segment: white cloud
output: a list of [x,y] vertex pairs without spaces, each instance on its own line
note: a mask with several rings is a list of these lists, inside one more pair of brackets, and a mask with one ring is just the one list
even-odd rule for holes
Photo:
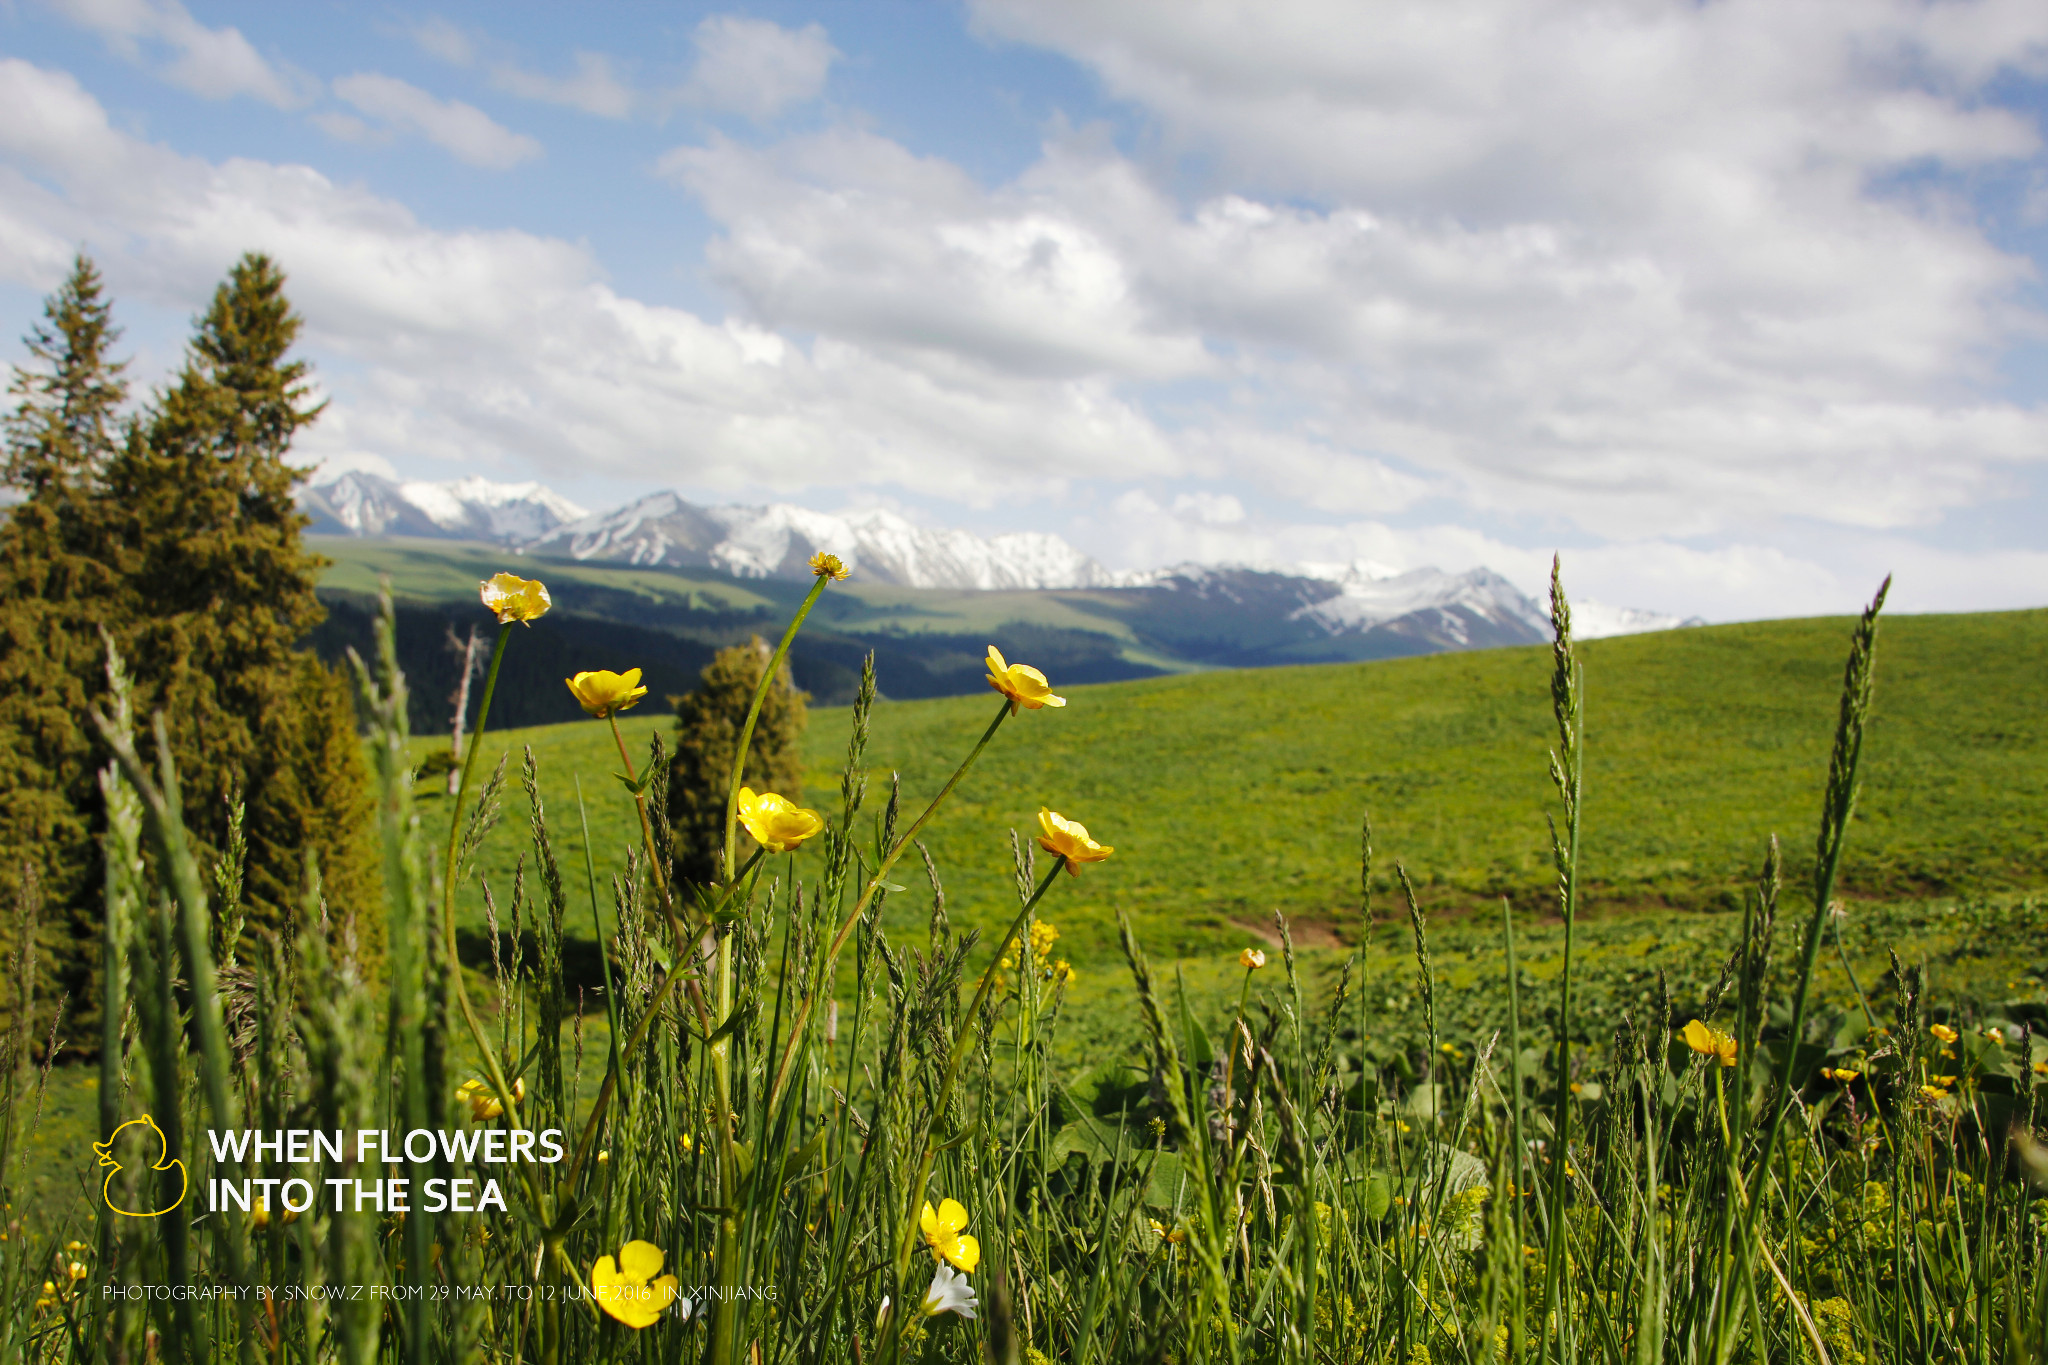
[[450,64],[463,67],[471,66],[476,61],[476,43],[468,32],[443,17],[430,15],[405,31],[424,52]]
[[696,61],[687,79],[672,93],[676,103],[708,111],[738,114],[764,121],[792,106],[817,98],[823,91],[833,62],[840,56],[821,25],[812,22],[799,29],[785,28],[770,21],[729,14],[707,16],[695,29]]
[[[2048,456],[2048,414],[1998,398],[1997,356],[2044,325],[2016,302],[2035,267],[1993,246],[1968,208],[1932,189],[1926,174],[2039,167],[2040,135],[2027,115],[1989,101],[1984,83],[2003,70],[2048,71],[2048,8],[2003,0],[1928,6],[1901,0],[1795,6],[1744,0],[1706,6],[1467,0],[1363,10],[1340,0],[1295,0],[1266,6],[981,2],[975,12],[991,32],[1068,52],[1155,119],[1163,145],[1195,153],[1232,187],[1180,206],[1132,163],[1078,138],[1055,146],[1025,182],[1125,268],[1135,304],[1161,330],[1181,328],[1227,355],[1265,425],[1306,420],[1334,445],[1391,456],[1489,512],[1569,518],[1597,535],[1720,534],[1755,517],[1788,514],[1877,529],[1924,523],[1989,496],[2007,465]],[[755,235],[737,244],[765,261],[809,244]],[[1900,175],[1921,178],[1915,193],[1878,189]]]
[[0,195],[0,275],[42,286],[73,243],[99,257],[119,297],[143,296],[187,309],[199,306],[240,251],[259,248],[278,259],[335,402],[298,443],[304,459],[384,457],[403,469],[431,459],[471,468],[512,465],[529,472],[801,497],[807,489],[898,486],[966,504],[1050,497],[1112,465],[1145,474],[1169,468],[1169,449],[1147,418],[1098,380],[984,374],[964,383],[846,340],[819,338],[801,346],[744,320],[717,321],[622,296],[606,285],[587,247],[515,231],[435,232],[394,202],[299,166],[189,158],[115,130],[98,104],[68,74],[0,61],[0,175],[34,192]]
[[173,85],[212,100],[246,95],[285,110],[302,106],[317,93],[318,81],[288,64],[265,59],[235,27],[210,28],[197,21],[179,0],[46,0],[71,21],[95,31],[124,59],[141,64],[158,62],[158,73]]
[[579,50],[575,55],[575,74],[565,77],[550,77],[506,63],[492,68],[492,83],[498,89],[523,97],[574,108],[598,116],[615,119],[629,118],[636,102],[633,88],[617,75],[608,56]]
[[1245,521],[1246,513],[1241,501],[1234,495],[1197,491],[1177,494],[1172,504],[1172,511],[1176,516],[1189,518],[1204,525],[1229,525]]
[[495,89],[521,97],[572,108],[604,118],[627,119],[642,102],[641,96],[617,70],[612,57],[579,49],[573,56],[574,72],[566,76],[552,76],[527,69],[511,58],[507,46],[463,28],[440,16],[431,16],[401,30],[424,52],[455,67],[470,68],[485,62],[486,49],[494,54],[488,63],[490,82]]
[[[395,129],[416,133],[470,165],[502,170],[543,155],[541,144],[532,137],[509,130],[472,105],[453,100],[442,100],[404,81],[380,74],[361,72],[334,80],[334,94],[362,113]],[[328,129],[345,137],[351,135],[337,126]]]

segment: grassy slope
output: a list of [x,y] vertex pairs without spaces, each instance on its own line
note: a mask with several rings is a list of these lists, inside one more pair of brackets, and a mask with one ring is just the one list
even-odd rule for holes
[[[633,592],[661,604],[729,611],[792,607],[807,592],[808,581],[742,581],[717,573],[552,559],[528,559],[484,543],[398,538],[363,540],[341,537],[309,537],[309,544],[334,562],[319,580],[323,589],[374,594],[381,574],[389,574],[397,595],[427,601],[473,599],[477,580],[503,569],[541,576],[554,586],[568,583]],[[816,612],[813,619],[845,630],[913,635],[988,632],[1012,623],[1099,634],[1113,639],[1135,657],[1145,654],[1127,623],[1102,613],[1094,595],[1084,592],[988,591],[903,588],[881,584],[850,583],[837,587]],[[1145,660],[1170,669],[1187,665],[1145,656]]]
[[[1371,804],[1383,869],[1404,858],[1431,902],[1459,904],[1504,887],[1518,904],[1525,1029],[1538,1026],[1561,964],[1559,930],[1542,923],[1548,654],[1539,649],[1187,676],[1069,690],[1071,706],[1011,721],[929,841],[945,872],[954,921],[994,931],[1009,915],[1006,827],[1027,827],[1042,800],[1084,820],[1119,853],[1054,895],[1044,915],[1064,931],[1058,948],[1081,965],[1057,1044],[1071,1065],[1113,1064],[1136,1055],[1129,976],[1114,955],[1113,906],[1133,912],[1155,961],[1175,956],[1197,1013],[1215,1019],[1236,996],[1245,923],[1272,906],[1329,925],[1356,922],[1356,815]],[[1752,869],[1769,830],[1779,830],[1796,862],[1810,845],[1849,622],[1831,619],[1720,627],[1592,643],[1586,647],[1590,766],[1585,869],[1608,904],[1657,898],[1708,904]],[[2048,612],[1893,619],[1884,625],[1860,823],[1851,837],[1851,883],[1865,892],[2043,886],[2048,864],[2039,815],[2048,786]],[[1960,990],[2012,1018],[2041,1009],[2043,906],[2004,897],[1993,903],[1871,906],[1850,917],[1846,944],[1866,987],[1878,992],[1888,946],[1930,969],[1939,1010]],[[1587,1039],[1602,1036],[1665,977],[1681,1010],[1706,996],[1739,930],[1739,916],[1712,913],[1610,917],[1586,925],[1578,945],[1579,1024]],[[571,900],[571,972],[597,979],[572,780],[584,779],[601,888],[638,827],[610,774],[618,765],[606,726],[589,722],[490,735],[487,753],[533,744]],[[1432,927],[1441,1036],[1475,1047],[1503,1024],[1498,916],[1491,911]],[[872,760],[902,769],[909,799],[933,791],[993,712],[993,697],[887,704],[877,709]],[[60,1067],[26,1151],[24,1196],[47,1212],[86,1208],[93,1075]],[[1401,916],[1385,895],[1361,1001],[1375,1036],[1419,1028],[1421,1004]],[[809,786],[812,803],[833,810],[847,713],[813,712]],[[501,895],[525,841],[526,806],[515,777],[506,817],[482,859]],[[930,904],[915,873],[889,910],[893,930],[921,927]],[[1312,999],[1331,990],[1341,954],[1309,950],[1302,959]],[[1819,964],[1821,1002],[1845,1010],[1853,999],[1830,951]],[[422,801],[424,830],[437,851],[445,834],[445,798]],[[585,1020],[587,1072],[604,1053],[602,1011]],[[665,716],[629,714],[636,747]],[[1788,877],[1787,919],[1802,921],[1798,879]],[[1277,956],[1254,993],[1283,991]],[[1781,972],[1797,935],[1781,930]]]
[[[1177,676],[1070,690],[1071,706],[1010,721],[930,835],[956,921],[994,928],[1010,903],[1006,829],[1029,829],[1041,802],[1083,821],[1118,854],[1056,893],[1046,914],[1064,927],[1076,962],[1103,964],[1114,950],[1114,909],[1129,911],[1156,952],[1202,952],[1235,944],[1274,907],[1308,923],[1347,925],[1356,915],[1358,815],[1372,809],[1382,875],[1403,859],[1430,904],[1465,906],[1505,893],[1532,912],[1545,905],[1549,652],[1525,648],[1381,662]],[[1836,619],[1718,627],[1589,643],[1585,648],[1588,706],[1588,823],[1582,860],[1595,903],[1712,906],[1752,873],[1768,835],[1779,832],[1795,869],[1809,854],[1849,623]],[[2048,881],[2048,844],[2038,820],[2048,788],[2048,611],[1891,619],[1881,633],[1877,714],[1866,750],[1864,797],[1850,845],[1849,888],[1861,894],[2033,887]],[[912,810],[936,788],[994,711],[993,696],[881,705],[869,754],[881,777],[899,768]],[[610,773],[618,764],[606,728],[593,721],[502,736],[535,745],[560,836],[573,830],[570,776],[582,773],[603,886],[613,850],[638,831]],[[813,804],[832,809],[846,713],[813,712],[808,789]],[[509,827],[496,838],[485,867],[504,879],[520,844]],[[637,764],[659,713],[628,716]],[[919,921],[928,899],[920,890],[896,899],[901,923]]]

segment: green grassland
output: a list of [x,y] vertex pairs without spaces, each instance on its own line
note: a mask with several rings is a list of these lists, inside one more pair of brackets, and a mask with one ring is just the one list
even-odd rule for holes
[[[1473,1048],[1505,1024],[1500,895],[1516,910],[1525,1027],[1539,1027],[1563,959],[1547,883],[1548,650],[1522,648],[1379,662],[1195,674],[1065,689],[1070,705],[1010,719],[929,833],[953,923],[995,933],[1013,912],[1008,831],[1032,832],[1040,803],[1084,821],[1117,854],[1057,888],[1042,912],[1078,973],[1067,991],[1056,1042],[1070,1062],[1116,1068],[1138,1055],[1130,978],[1115,947],[1115,911],[1130,914],[1155,961],[1171,960],[1198,1017],[1221,1018],[1244,980],[1234,956],[1249,941],[1277,942],[1271,911],[1290,917],[1309,1001],[1328,1000],[1360,926],[1358,816],[1374,815],[1376,931],[1360,990],[1376,1036],[1397,1038],[1420,1028],[1422,1007],[1405,910],[1389,880],[1398,858],[1430,911],[1440,1036]],[[1595,1041],[1658,989],[1682,1003],[1707,999],[1739,934],[1738,897],[1774,831],[1786,843],[1788,919],[1801,920],[1800,874],[1815,826],[1849,621],[1834,619],[1724,626],[1587,643],[1588,826],[1583,855],[1591,915],[1579,930],[1576,973],[1581,1030]],[[1844,947],[1865,991],[1886,993],[1889,948],[1926,970],[1936,996],[1989,1018],[2043,1018],[2048,955],[2048,841],[2048,612],[1892,618],[1883,625],[1859,816],[1850,838]],[[588,721],[487,734],[484,766],[510,754],[504,817],[480,860],[504,910],[516,861],[531,854],[517,756],[531,745],[571,906],[566,971],[586,990],[586,1063],[596,1068],[606,1048],[595,941],[611,927],[611,880],[638,831],[608,726]],[[912,811],[936,790],[997,709],[994,694],[877,705],[868,814],[879,813],[894,769]],[[60,1066],[27,1149],[33,1199],[51,1209],[72,1207],[93,1112],[89,1073]],[[845,708],[819,708],[807,736],[807,800],[834,816],[849,719]],[[921,943],[932,900],[921,871],[905,871],[884,915],[898,942]],[[481,898],[470,888],[462,897],[463,955],[473,969],[489,971]],[[1820,1000],[1850,1020],[1856,992],[1830,945],[1819,980]],[[636,767],[669,717],[651,705],[624,717]],[[447,798],[422,791],[422,831],[434,851],[445,840]],[[815,878],[816,854],[804,852],[772,875]],[[1274,999],[1283,988],[1278,953],[1253,992]],[[577,785],[589,823],[594,883],[586,880]]]
[[[1115,911],[1126,912],[1158,953],[1232,951],[1281,909],[1310,944],[1349,938],[1356,920],[1360,814],[1371,811],[1381,897],[1399,859],[1432,909],[1458,913],[1508,897],[1524,915],[1548,910],[1548,651],[1537,647],[1400,660],[1182,675],[1065,689],[1071,704],[1009,720],[928,836],[955,920],[989,930],[1007,918],[1011,879],[1008,830],[1033,832],[1041,804],[1083,821],[1117,856],[1057,891],[1048,908],[1077,964],[1112,957]],[[1581,863],[1594,913],[1648,907],[1733,910],[1772,833],[1782,838],[1794,882],[1809,856],[1850,622],[1828,619],[1723,626],[1591,642],[1584,646],[1587,705],[1587,827]],[[2048,882],[2048,611],[1892,618],[1881,629],[1876,714],[1866,746],[1862,799],[1849,847],[1845,888],[1852,897],[1889,899],[2035,889]],[[568,868],[581,869],[573,781],[582,779],[601,887],[636,828],[613,773],[620,765],[607,727],[590,721],[487,736],[486,753],[531,744]],[[920,809],[996,711],[994,695],[879,704],[869,754],[881,789],[899,771],[906,807]],[[807,744],[807,800],[832,812],[849,719],[844,709],[814,709]],[[636,764],[667,717],[650,709],[624,717]],[[507,881],[521,841],[501,833],[483,865],[495,882]],[[921,885],[894,898],[895,923],[919,923],[930,897]],[[793,875],[811,876],[811,855],[796,856]]]

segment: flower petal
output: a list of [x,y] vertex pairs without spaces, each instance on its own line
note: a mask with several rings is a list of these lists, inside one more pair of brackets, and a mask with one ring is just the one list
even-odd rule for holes
[[620,1268],[624,1276],[638,1283],[644,1284],[660,1273],[664,1260],[664,1254],[661,1249],[646,1241],[634,1240],[626,1243],[621,1249],[619,1257]]

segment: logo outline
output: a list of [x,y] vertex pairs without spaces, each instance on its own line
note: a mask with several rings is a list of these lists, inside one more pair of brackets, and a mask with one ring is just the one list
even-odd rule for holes
[[[100,1166],[109,1168],[102,1185],[102,1199],[109,1211],[121,1216],[140,1218],[156,1218],[172,1212],[182,1205],[190,1189],[189,1173],[182,1160],[170,1157],[168,1139],[149,1114],[122,1123],[103,1141],[96,1141],[93,1145]],[[164,1173],[175,1167],[179,1172],[181,1184],[179,1195],[168,1207],[152,1212],[137,1212],[121,1208],[114,1203],[111,1188],[115,1175],[124,1169],[112,1154],[114,1143],[122,1132],[139,1124],[144,1125],[156,1136],[159,1155],[148,1169]]]

